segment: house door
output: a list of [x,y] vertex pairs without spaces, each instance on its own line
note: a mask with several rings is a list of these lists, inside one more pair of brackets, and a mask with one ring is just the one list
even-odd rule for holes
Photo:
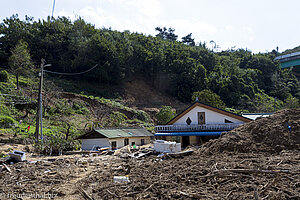
[[112,151],[113,149],[114,151],[117,147],[117,142],[116,141],[112,141],[111,144]]
[[182,136],[182,147],[186,147],[190,144],[189,137],[190,136]]
[[125,139],[124,140],[124,146],[125,146],[129,145],[129,139],[127,138]]
[[198,124],[205,124],[205,112],[198,112]]

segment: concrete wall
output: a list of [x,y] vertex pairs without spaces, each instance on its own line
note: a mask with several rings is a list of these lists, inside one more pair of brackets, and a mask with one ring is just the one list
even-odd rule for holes
[[[150,137],[131,137],[133,138],[128,138],[129,140],[129,145],[132,145],[132,142],[135,142],[135,145],[140,146],[141,144],[141,139],[144,139],[145,143],[145,144],[149,144],[150,142]],[[114,139],[109,139],[109,141],[110,143],[114,141],[116,141],[117,145],[117,148],[120,148],[124,146],[124,139],[127,139],[125,138],[112,138]]]
[[[104,138],[98,138],[94,139],[82,139],[82,150],[92,150],[93,147],[110,147],[111,150],[111,143],[115,140],[117,144],[117,148],[120,148],[124,146],[124,139],[126,138],[116,138],[112,139]],[[149,144],[151,140],[150,141],[150,137],[131,137],[133,138],[128,138],[129,140],[129,145],[132,145],[132,142],[136,142],[134,143],[138,146],[142,145],[141,144],[141,139],[144,139],[145,143],[145,144]]]
[[234,118],[228,116],[208,109],[197,106],[194,108],[174,123],[174,125],[185,124],[188,117],[190,117],[191,121],[192,121],[191,124],[198,124],[198,112],[205,112],[205,124],[225,124],[225,119],[229,120],[234,123],[244,123],[244,122]]
[[82,139],[82,150],[92,150],[93,146],[94,148],[99,146],[100,147],[110,147],[109,139],[107,138],[97,138],[93,139]]

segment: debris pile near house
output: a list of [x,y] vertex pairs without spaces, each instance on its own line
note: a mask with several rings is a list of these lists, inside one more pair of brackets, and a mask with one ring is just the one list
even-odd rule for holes
[[148,155],[154,154],[153,144],[146,144],[146,145],[131,147],[133,146],[128,145],[114,151],[113,155],[117,156],[121,158],[130,158],[128,157],[135,158],[140,158],[144,157]]
[[[256,196],[260,199],[297,199],[299,194],[299,179],[300,155],[293,152],[287,152],[283,155],[273,155],[266,157],[262,154],[255,153],[235,154],[218,154],[210,156],[203,154],[199,151],[195,151],[192,155],[183,157],[179,159],[171,159],[163,160],[159,159],[155,156],[151,156],[146,159],[140,160],[132,159],[113,164],[119,167],[112,167],[109,172],[104,169],[98,168],[90,175],[77,183],[94,199],[200,199],[252,199]],[[119,183],[114,180],[115,176],[126,176],[130,182],[126,181]]]
[[261,118],[243,125],[225,134],[220,138],[215,140],[211,140],[202,146],[201,150],[209,154],[219,153],[224,151],[235,152],[257,152],[274,153],[278,153],[284,150],[300,149],[300,109],[291,109],[289,110],[282,110],[277,112],[270,116],[265,118]]
[[236,154],[228,152],[212,155],[203,154],[195,149],[192,154],[175,159],[171,158],[163,160],[155,155],[151,155],[142,159],[124,159],[117,156],[107,155],[59,159],[54,159],[26,162],[19,162],[12,165],[0,166],[0,193],[12,193],[16,194],[27,193],[41,193],[49,191],[55,195],[55,199],[179,199],[253,199],[254,195],[262,199],[297,199],[299,195],[300,165],[300,155],[298,151],[285,151],[280,154],[265,156],[261,153],[250,153]]

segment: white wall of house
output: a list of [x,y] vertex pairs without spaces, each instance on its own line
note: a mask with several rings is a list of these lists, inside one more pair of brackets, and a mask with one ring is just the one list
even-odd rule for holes
[[110,147],[109,139],[107,138],[95,138],[93,139],[82,139],[82,150],[92,150],[94,148],[95,151],[95,147]]
[[[129,145],[132,145],[132,142],[135,142],[135,145],[140,146],[141,144],[141,139],[144,139],[145,144],[149,144],[150,142],[150,137],[132,137],[128,138],[129,140]],[[114,141],[118,142],[117,143],[117,148],[120,148],[124,146],[124,139],[127,139],[125,138],[113,138],[109,139],[109,141],[110,143]]]
[[175,122],[174,125],[184,124],[188,124],[186,122],[189,116],[192,122],[190,123],[192,124],[198,124],[198,112],[205,112],[205,124],[225,124],[225,119],[226,119],[234,123],[244,123],[243,121],[236,119],[220,113],[204,108],[197,106],[191,110],[182,117]]
[[[94,151],[96,147],[110,147],[111,150],[111,144],[114,140],[116,142],[117,148],[120,148],[124,146],[124,139],[126,138],[114,138],[110,139],[106,138],[97,138],[93,139],[82,139],[82,150],[92,150],[94,147]],[[129,139],[129,145],[132,145],[132,142],[135,142],[135,145],[140,146],[141,144],[142,139],[144,139],[145,144],[149,144],[150,142],[150,137],[132,137],[127,139]]]

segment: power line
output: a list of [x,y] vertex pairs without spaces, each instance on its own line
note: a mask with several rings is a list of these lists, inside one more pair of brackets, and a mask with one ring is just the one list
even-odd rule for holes
[[54,74],[63,75],[78,75],[86,73],[94,69],[99,65],[97,63],[96,65],[89,69],[85,71],[76,73],[69,73],[55,72],[46,70],[42,70],[45,72]]

